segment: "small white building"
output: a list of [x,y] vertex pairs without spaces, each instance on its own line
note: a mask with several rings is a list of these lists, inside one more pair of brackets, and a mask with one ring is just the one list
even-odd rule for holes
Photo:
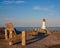
[[43,19],[42,21],[42,25],[41,29],[46,29],[46,19]]

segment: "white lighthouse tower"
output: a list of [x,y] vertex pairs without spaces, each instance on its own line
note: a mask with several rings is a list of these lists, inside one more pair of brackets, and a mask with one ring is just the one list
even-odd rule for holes
[[42,28],[40,29],[46,29],[46,19],[43,19],[42,22]]

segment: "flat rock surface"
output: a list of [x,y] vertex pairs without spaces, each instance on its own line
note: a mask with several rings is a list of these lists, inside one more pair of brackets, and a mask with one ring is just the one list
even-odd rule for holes
[[[50,35],[45,35],[47,34],[40,33],[35,36],[31,36],[30,33],[32,32],[28,32],[27,35],[27,39],[29,38],[29,40],[27,40],[27,46],[26,44],[26,46],[22,46],[20,42],[17,42],[13,45],[9,46],[7,41],[5,41],[5,40],[0,38],[0,48],[60,48],[60,32],[56,32]],[[18,41],[17,39],[16,41]]]

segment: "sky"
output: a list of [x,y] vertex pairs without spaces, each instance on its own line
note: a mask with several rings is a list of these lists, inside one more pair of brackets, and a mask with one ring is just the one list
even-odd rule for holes
[[42,19],[45,18],[46,20],[46,26],[49,27],[60,27],[60,0],[0,0],[0,27],[6,26],[4,25],[7,23],[13,23],[15,27],[41,27],[42,25]]

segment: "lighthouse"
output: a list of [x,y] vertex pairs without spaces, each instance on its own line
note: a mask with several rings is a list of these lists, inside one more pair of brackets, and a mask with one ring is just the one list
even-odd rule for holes
[[46,29],[46,19],[43,19],[42,22],[42,28],[40,29]]

